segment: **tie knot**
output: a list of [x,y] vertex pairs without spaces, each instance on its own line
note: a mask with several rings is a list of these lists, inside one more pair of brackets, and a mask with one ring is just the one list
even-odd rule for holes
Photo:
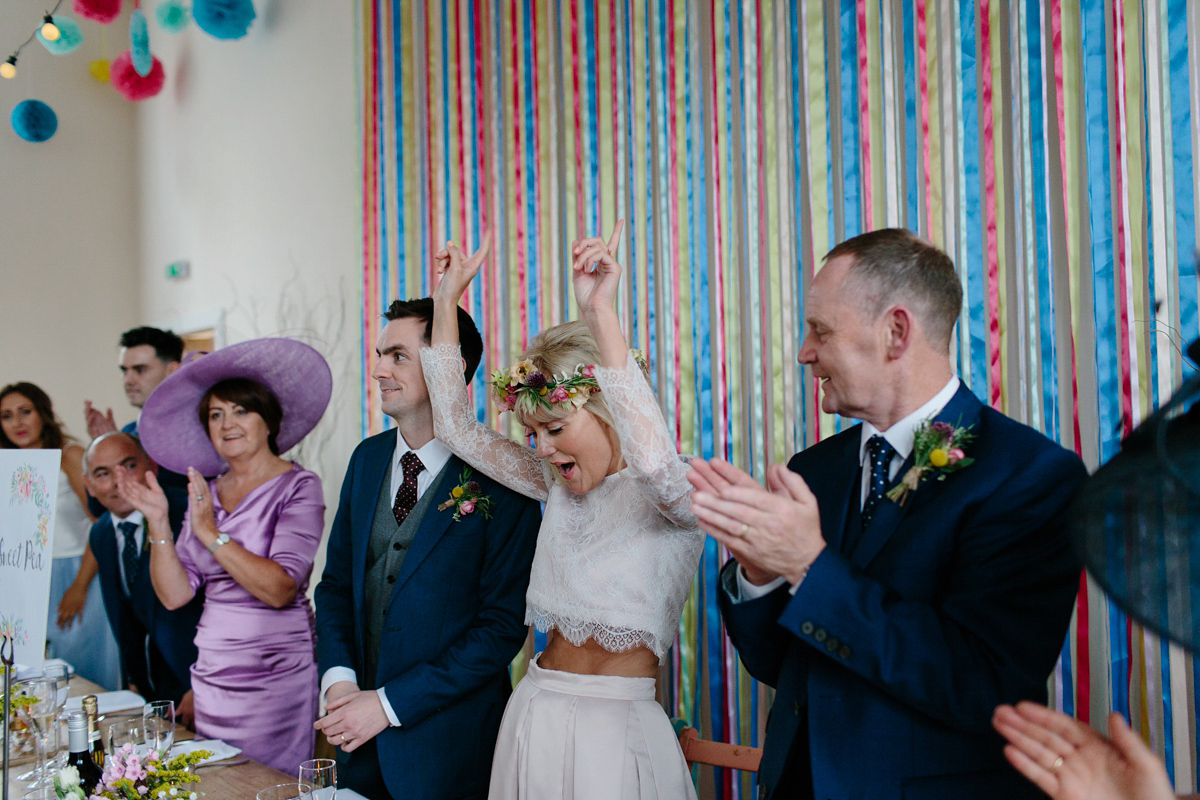
[[895,451],[889,442],[882,435],[874,435],[868,440],[867,449],[871,459],[872,466],[876,467],[890,464],[891,459]]
[[425,467],[414,451],[408,451],[401,456],[401,464],[405,480],[418,475]]
[[123,521],[118,524],[119,529],[126,536],[132,536],[137,530],[137,524],[130,521]]

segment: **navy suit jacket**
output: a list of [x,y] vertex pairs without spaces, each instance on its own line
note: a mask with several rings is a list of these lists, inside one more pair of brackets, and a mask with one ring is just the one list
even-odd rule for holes
[[[145,537],[139,557],[140,570],[129,597],[122,586],[115,529],[110,512],[106,511],[92,526],[89,537],[90,545],[99,566],[98,572],[105,608],[119,648],[123,683],[132,682],[147,699],[179,701],[183,694],[190,689],[190,668],[196,660],[195,632],[203,607],[203,590],[181,609],[168,610],[159,602],[151,581],[149,562],[149,540]],[[187,506],[186,490],[175,487],[163,487],[168,499],[170,525],[174,538],[178,538]]]
[[[1087,472],[1078,458],[1034,430],[984,406],[963,386],[935,419],[970,428],[975,437],[965,449],[975,462],[941,479],[929,478],[901,505],[885,500],[852,548],[844,542],[848,516],[858,520],[860,424],[795,455],[788,466],[803,477],[818,500],[825,547],[793,596],[785,586],[759,599],[734,604],[728,596],[737,563],[726,564],[719,599],[728,631],[750,674],[777,689],[767,729],[760,780],[769,796],[788,760],[799,726],[807,726],[815,798],[932,799],[1041,797],[1040,793],[1008,766],[990,722],[995,706],[1023,699],[1045,702],[1048,678],[1065,639],[1081,569],[1062,523],[1062,513]],[[896,475],[898,480],[912,465],[912,456]]]
[[[458,483],[465,464],[452,455],[440,481],[428,488],[433,496],[394,583],[383,624],[375,687],[383,687],[401,726],[386,728],[375,740],[382,775],[392,797],[416,800],[486,793],[497,732],[512,684],[507,667],[526,639],[525,598],[541,514],[539,504],[474,471],[472,477],[492,501],[491,520],[477,512],[453,522],[453,509],[437,510]],[[329,539],[323,576],[315,591],[319,673],[336,666],[353,668],[361,681],[364,675],[365,577],[368,545],[378,495],[388,475],[398,433],[394,429],[362,441],[351,457]]]

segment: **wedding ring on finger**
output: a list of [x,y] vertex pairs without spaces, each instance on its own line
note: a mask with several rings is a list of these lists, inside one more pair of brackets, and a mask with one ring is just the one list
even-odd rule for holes
[[738,531],[736,535],[740,538],[744,538],[748,532],[749,528],[748,524],[743,523]]
[[1063,756],[1057,757],[1052,765],[1051,770],[1056,772],[1060,769],[1064,762]]

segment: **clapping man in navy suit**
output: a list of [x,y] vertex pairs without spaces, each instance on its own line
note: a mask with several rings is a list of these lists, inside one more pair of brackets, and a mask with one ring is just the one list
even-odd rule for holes
[[953,374],[949,345],[962,302],[961,284],[948,256],[906,230],[871,231],[831,250],[804,299],[808,330],[798,357],[822,384],[822,410],[862,421],[767,470],[767,489],[725,462],[693,463],[693,508],[703,528],[735,555],[722,572],[718,601],[731,638],[751,675],[776,688],[759,776],[761,798],[954,799],[1037,797],[1037,791],[1008,766],[990,722],[996,705],[1028,698],[1042,703],[1069,621],[1081,571],[1061,522],[1066,505],[1087,474],[1079,458],[1033,430],[983,405]]
[[[147,456],[136,436],[121,432],[104,433],[90,444],[84,458],[85,481],[90,494],[107,509],[93,525],[88,540],[97,564],[105,607],[118,644],[124,683],[151,700],[174,700],[179,720],[190,727],[192,714],[190,667],[196,661],[195,631],[203,606],[203,593],[178,610],[167,610],[159,601],[153,587],[149,567],[149,550],[155,543],[148,539],[144,519],[117,490],[117,475],[122,472],[144,483],[147,470],[157,472],[157,465]],[[178,537],[187,503],[186,489],[166,486],[171,532]]]
[[[382,410],[396,422],[396,428],[364,440],[352,454],[328,542],[325,570],[315,592],[318,663],[327,715],[315,723],[339,752],[338,783],[375,800],[486,797],[496,736],[512,683],[507,668],[526,638],[525,598],[540,516],[538,504],[469,469],[433,436],[432,411],[418,352],[429,343],[434,304],[426,299],[393,302],[377,344],[377,359],[372,375],[380,386]],[[482,355],[482,342],[471,317],[459,309],[466,377],[469,384]],[[470,508],[455,502],[467,494],[487,500]]]

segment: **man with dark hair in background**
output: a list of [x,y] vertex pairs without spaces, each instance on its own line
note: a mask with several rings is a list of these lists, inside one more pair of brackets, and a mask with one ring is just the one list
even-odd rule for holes
[[[351,457],[328,541],[324,574],[315,591],[318,665],[328,714],[316,723],[339,752],[338,783],[374,800],[486,797],[495,742],[511,683],[508,666],[526,639],[525,597],[541,514],[538,504],[471,470],[434,437],[432,410],[418,351],[429,344],[434,309],[431,298],[392,302],[376,345],[377,359],[371,374],[380,386],[382,411],[396,422],[396,428],[363,440]],[[465,376],[469,384],[482,355],[482,340],[469,314],[458,308]],[[453,498],[465,490],[489,499],[489,513],[456,513]]]

